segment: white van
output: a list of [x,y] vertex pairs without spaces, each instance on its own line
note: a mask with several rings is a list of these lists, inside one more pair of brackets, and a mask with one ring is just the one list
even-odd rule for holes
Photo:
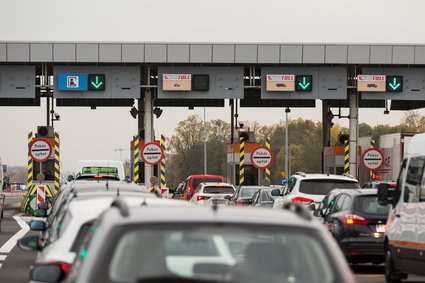
[[76,174],[106,174],[117,175],[121,181],[125,181],[125,175],[124,166],[122,161],[106,160],[80,160],[77,164],[76,170]]
[[403,279],[407,279],[407,273],[413,273],[425,275],[425,181],[424,177],[425,163],[425,134],[417,134],[412,139],[407,153],[402,163],[396,187],[391,187],[387,184],[382,184],[378,185],[378,199],[381,204],[389,204],[392,206],[390,210],[387,225],[385,244],[385,276],[387,282],[399,282]]

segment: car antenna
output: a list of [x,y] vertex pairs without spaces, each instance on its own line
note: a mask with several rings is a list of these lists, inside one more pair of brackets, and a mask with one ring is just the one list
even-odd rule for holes
[[213,211],[216,212],[217,212],[218,208],[218,204],[214,202],[213,201],[212,207]]
[[106,185],[106,189],[109,190],[109,181],[107,179]]
[[141,205],[143,206],[147,206],[146,198],[144,198],[142,204]]
[[119,189],[118,187],[117,192],[117,196],[118,198],[120,194]]

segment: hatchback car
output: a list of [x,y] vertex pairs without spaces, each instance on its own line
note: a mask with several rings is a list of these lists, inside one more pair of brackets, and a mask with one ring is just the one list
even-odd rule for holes
[[386,224],[388,216],[389,207],[380,205],[377,200],[377,189],[358,189],[356,190],[344,190],[339,193],[330,207],[328,212],[323,215],[324,223],[335,238],[350,263],[361,263],[365,262],[380,263],[384,262],[384,238],[386,230]]
[[[329,234],[320,223],[311,220],[311,216],[298,206],[293,205],[292,211],[260,210],[252,208],[224,207],[176,207],[172,208],[140,207],[127,208],[125,203],[116,203],[114,207],[105,212],[94,224],[80,250],[66,282],[86,283],[145,282],[268,282],[342,283],[355,281],[341,253]],[[53,273],[54,268],[42,271]]]
[[184,200],[190,200],[193,196],[195,193],[195,191],[200,183],[212,182],[214,183],[221,182],[225,182],[224,178],[223,176],[213,175],[192,175],[187,178],[187,179],[184,184],[184,187],[182,188],[181,197]]
[[251,204],[253,195],[263,187],[260,186],[240,186],[236,188],[236,192],[235,193],[230,200],[230,204],[232,205],[241,206],[247,206]]
[[190,202],[198,204],[210,204],[225,205],[229,204],[229,200],[235,192],[235,188],[232,184],[222,183],[201,183],[196,190]]
[[[308,206],[312,206],[312,208],[316,208],[320,203],[328,192],[335,188],[344,189],[355,189],[360,188],[357,180],[351,177],[338,175],[326,174],[306,174],[302,172],[298,172],[289,178],[285,195],[275,200],[274,205],[275,208],[279,208],[284,204],[290,202]],[[278,190],[274,190],[272,195],[276,196],[281,192]]]

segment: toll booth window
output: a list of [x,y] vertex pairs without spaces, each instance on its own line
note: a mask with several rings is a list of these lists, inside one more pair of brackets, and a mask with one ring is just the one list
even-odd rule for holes
[[[410,161],[407,172],[406,176],[405,189],[408,190],[408,202],[419,202],[421,195],[420,197],[421,190],[417,189],[420,188],[423,174],[425,162],[425,158],[421,157],[417,157],[419,158],[412,158]],[[406,193],[407,196],[407,190],[405,193]]]

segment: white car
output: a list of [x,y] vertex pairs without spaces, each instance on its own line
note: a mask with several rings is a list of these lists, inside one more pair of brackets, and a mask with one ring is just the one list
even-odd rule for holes
[[[286,190],[284,195],[274,201],[273,208],[281,208],[284,204],[292,202],[293,203],[310,206],[316,208],[330,190],[337,188],[342,189],[359,189],[360,187],[357,180],[351,177],[347,176],[327,174],[306,174],[301,172],[297,172],[289,178]],[[280,191],[276,189],[271,192],[273,196],[279,195]]]
[[[189,203],[184,201],[161,199],[150,193],[120,192],[118,197],[116,192],[100,192],[96,194],[94,193],[83,194],[69,202],[52,224],[52,234],[49,239],[51,241],[44,246],[39,245],[40,236],[30,236],[22,238],[19,242],[19,246],[25,250],[31,250],[31,248],[39,251],[35,264],[39,264],[60,263],[64,273],[70,270],[78,249],[86,235],[92,227],[93,222],[102,212],[110,207],[114,200],[118,199],[123,200],[130,206],[140,206],[144,205],[153,206],[193,206]],[[43,221],[34,221],[30,224],[32,228],[44,228]]]
[[190,202],[198,204],[206,205],[210,204],[225,205],[229,204],[229,200],[234,193],[236,189],[232,184],[224,183],[202,183],[198,185],[198,186],[193,196],[190,201]]

